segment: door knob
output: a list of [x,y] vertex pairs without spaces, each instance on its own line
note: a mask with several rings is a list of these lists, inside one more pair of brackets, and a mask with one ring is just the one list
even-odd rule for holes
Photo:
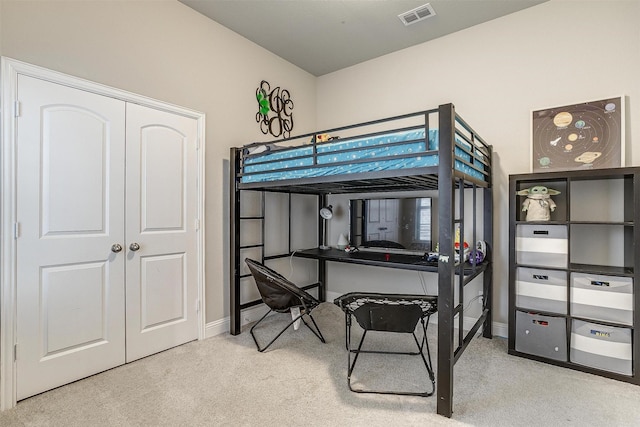
[[123,248],[121,245],[116,243],[112,245],[111,250],[112,252],[117,253],[121,252]]
[[130,250],[133,251],[138,251],[140,249],[140,245],[139,244],[134,242],[129,247]]

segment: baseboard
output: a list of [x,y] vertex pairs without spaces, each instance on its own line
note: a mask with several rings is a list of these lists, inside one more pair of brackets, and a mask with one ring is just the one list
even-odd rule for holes
[[492,333],[494,337],[499,337],[507,339],[508,337],[508,324],[503,323],[499,322],[492,322]]
[[[205,339],[225,333],[228,333],[230,329],[230,318],[228,316],[222,319],[207,323],[205,326]],[[265,306],[260,305],[243,310],[241,314],[241,326],[243,326],[256,321],[266,312]]]
[[[207,323],[205,327],[205,339],[229,332],[230,326],[230,317],[226,317],[222,319]],[[261,305],[243,310],[241,316],[241,325],[243,326],[256,321],[264,314],[265,310],[264,306]],[[494,321],[492,324],[492,332],[494,337],[508,338],[508,325],[503,323]],[[464,328],[468,330],[475,324],[475,318],[465,317],[464,322]],[[341,295],[335,292],[335,296],[329,295],[333,293],[329,292],[327,294],[327,301],[332,301]],[[431,323],[433,324],[437,324],[437,318],[434,318]]]
[[222,319],[207,323],[206,322],[204,337],[205,339],[213,337],[229,331],[230,321],[229,317],[227,317]]

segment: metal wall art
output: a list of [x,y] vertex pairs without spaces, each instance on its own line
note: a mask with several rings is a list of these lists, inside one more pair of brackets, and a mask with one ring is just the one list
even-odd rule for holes
[[271,89],[270,84],[264,79],[256,90],[256,97],[258,104],[258,111],[256,114],[256,122],[259,123],[260,129],[263,134],[270,134],[275,137],[289,137],[293,128],[293,101],[288,90],[277,87]]

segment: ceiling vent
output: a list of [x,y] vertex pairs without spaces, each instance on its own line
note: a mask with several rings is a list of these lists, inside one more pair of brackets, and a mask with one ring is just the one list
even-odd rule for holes
[[399,19],[407,26],[418,22],[436,15],[435,11],[429,3],[418,7],[409,11],[402,13],[398,15]]

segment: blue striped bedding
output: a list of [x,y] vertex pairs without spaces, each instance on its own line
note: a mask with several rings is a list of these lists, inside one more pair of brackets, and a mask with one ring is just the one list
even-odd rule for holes
[[[424,136],[424,129],[403,131],[354,139],[337,140],[316,144],[318,162],[314,165],[313,144],[292,148],[286,148],[249,155],[244,156],[242,183],[251,183],[347,174],[426,167],[438,165],[438,130],[430,130],[427,149]],[[455,169],[484,182],[484,165],[462,149],[456,146],[455,151]],[[471,151],[470,146],[465,140],[457,142]],[[475,157],[482,159],[483,155],[476,151]],[[461,160],[474,164],[475,168],[470,166]]]

